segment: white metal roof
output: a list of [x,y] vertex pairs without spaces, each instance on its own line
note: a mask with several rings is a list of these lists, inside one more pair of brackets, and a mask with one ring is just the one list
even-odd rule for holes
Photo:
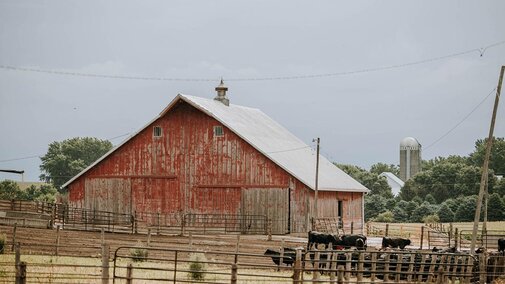
[[[179,94],[155,120],[161,117],[167,112],[181,99],[219,121],[244,140],[275,163],[306,185],[314,190],[316,154],[310,147],[268,116],[258,109],[231,104],[227,106],[216,100]],[[368,189],[338,168],[320,154],[319,177],[318,189],[324,191],[368,192]],[[136,135],[134,134],[106,154],[89,167],[63,185],[65,187],[81,175]],[[151,122],[136,133],[138,133],[151,124]]]
[[398,195],[401,189],[404,185],[404,182],[394,174],[391,172],[384,172],[379,175],[379,176],[383,176],[386,177],[388,185],[391,187],[393,195],[396,196]]

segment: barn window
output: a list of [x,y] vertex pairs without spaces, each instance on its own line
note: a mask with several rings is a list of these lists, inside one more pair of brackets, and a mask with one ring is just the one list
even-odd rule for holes
[[215,137],[219,137],[224,136],[224,134],[223,127],[221,126],[214,126],[214,135]]
[[162,135],[162,128],[159,126],[154,126],[153,131],[153,136],[156,137],[161,137]]

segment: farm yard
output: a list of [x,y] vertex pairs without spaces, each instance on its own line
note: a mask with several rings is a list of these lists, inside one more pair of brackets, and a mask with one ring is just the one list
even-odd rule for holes
[[[444,283],[473,283],[486,278],[500,284],[498,277],[505,274],[504,258],[498,256],[492,248],[484,255],[474,257],[467,254],[451,254],[431,252],[433,245],[428,243],[427,235],[435,230],[427,228],[423,242],[423,250],[418,250],[421,246],[419,233],[423,224],[391,224],[369,223],[366,229],[375,231],[368,232],[367,251],[315,249],[305,252],[301,250],[307,246],[307,238],[284,235],[197,234],[191,231],[183,236],[179,234],[156,234],[155,230],[137,234],[50,228],[39,228],[5,225],[0,226],[0,235],[5,235],[4,255],[0,255],[0,282],[13,283],[16,276],[16,264],[26,263],[26,283],[110,283],[166,283],[291,283],[314,282],[349,283],[406,283],[418,281]],[[387,233],[411,238],[413,242],[406,250],[394,250],[379,251],[382,238]],[[272,257],[262,253],[269,248],[282,252],[281,248],[299,248],[299,254],[294,256],[285,249],[285,260],[274,262]],[[502,229],[503,222],[488,224],[489,231]],[[286,266],[287,260],[293,258],[293,262]],[[437,230],[442,231],[444,226],[440,224]],[[20,258],[16,262],[16,250]]]

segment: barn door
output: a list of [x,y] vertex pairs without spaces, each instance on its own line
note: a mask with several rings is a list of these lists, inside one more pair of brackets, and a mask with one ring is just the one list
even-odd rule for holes
[[[272,234],[284,234],[289,233],[289,188],[249,188],[243,190],[241,202],[242,215],[263,215],[272,221]],[[245,226],[250,226],[250,224],[242,224]]]
[[131,187],[129,179],[119,178],[85,178],[85,208],[90,210],[103,211],[124,214],[131,214]]

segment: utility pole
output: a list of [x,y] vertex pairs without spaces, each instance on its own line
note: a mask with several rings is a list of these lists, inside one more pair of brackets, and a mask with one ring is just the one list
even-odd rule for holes
[[320,143],[320,139],[319,137],[315,139],[314,138],[313,142],[317,142],[316,159],[316,167],[315,184],[315,188],[314,207],[314,214],[315,218],[318,218],[318,183],[319,165],[319,161]]
[[487,182],[488,174],[488,167],[489,161],[492,145],[494,128],[498,106],[501,90],[503,78],[505,71],[505,66],[502,66],[501,69],[499,80],[497,88],[493,111],[489,133],[486,148],[483,167],[477,204],[475,214],[474,224],[472,233],[471,252],[473,255],[475,252],[475,247],[481,208]]

